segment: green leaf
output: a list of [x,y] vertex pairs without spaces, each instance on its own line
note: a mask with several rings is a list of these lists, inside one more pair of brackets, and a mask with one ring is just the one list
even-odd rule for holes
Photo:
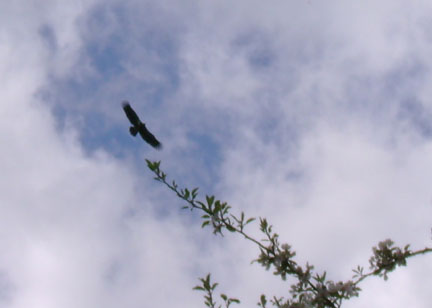
[[206,200],[209,207],[212,206],[213,203],[215,198],[214,196],[206,196]]
[[260,298],[260,302],[262,307],[265,307],[267,302],[266,297],[263,293]]
[[160,161],[155,161],[153,162],[147,159],[146,158],[147,165],[150,170],[155,171],[159,170],[160,165]]
[[190,194],[189,190],[187,189],[185,189],[183,195],[184,198],[187,199],[189,198]]
[[201,226],[203,228],[207,225],[211,224],[210,223],[210,221],[206,220],[208,221],[204,221]]
[[250,218],[246,221],[245,225],[248,224],[253,221],[257,219],[255,218]]
[[203,285],[206,290],[210,290],[210,274],[208,274],[204,280],[201,281],[203,281]]
[[230,225],[226,225],[226,229],[231,232],[236,232],[236,229]]
[[202,207],[200,208],[205,208],[206,207],[204,203],[200,201],[196,201],[194,202]]
[[262,231],[263,231],[267,230],[268,224],[266,220],[267,219],[260,219],[260,227]]
[[219,200],[216,200],[214,210],[215,213],[219,212],[221,208],[221,204]]
[[146,161],[147,165],[150,170],[154,171],[155,168],[154,165],[150,160],[146,159]]

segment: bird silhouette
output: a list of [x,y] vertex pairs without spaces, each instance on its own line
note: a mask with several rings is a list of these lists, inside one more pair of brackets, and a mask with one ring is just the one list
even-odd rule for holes
[[135,111],[133,110],[128,101],[124,101],[122,102],[123,110],[124,110],[127,117],[133,126],[132,125],[129,129],[131,136],[135,136],[139,133],[140,135],[143,139],[145,141],[153,147],[157,149],[161,149],[162,145],[151,132],[147,129],[145,125],[139,118]]

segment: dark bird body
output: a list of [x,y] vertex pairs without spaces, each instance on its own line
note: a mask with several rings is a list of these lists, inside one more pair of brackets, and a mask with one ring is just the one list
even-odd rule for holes
[[132,136],[136,136],[139,133],[142,138],[149,144],[154,147],[158,149],[162,147],[162,145],[155,137],[146,127],[144,123],[140,120],[138,116],[127,101],[123,101],[122,105],[127,117],[133,126],[130,127],[129,130]]

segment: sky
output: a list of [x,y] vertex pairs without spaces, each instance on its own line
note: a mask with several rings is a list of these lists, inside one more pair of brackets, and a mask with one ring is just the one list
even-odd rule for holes
[[[432,201],[432,3],[426,0],[338,1],[295,0],[266,2],[255,0],[185,1],[92,0],[62,1],[15,0],[0,3],[0,307],[16,308],[173,307],[204,307],[201,293],[191,290],[209,271],[219,284],[218,290],[241,300],[241,307],[255,307],[261,294],[287,296],[290,285],[252,261],[260,254],[256,246],[233,234],[216,238],[209,229],[201,229],[200,213],[181,210],[183,203],[168,189],[153,179],[153,174],[146,168],[145,159],[162,161],[162,169],[182,187],[199,187],[200,199],[207,194],[228,202],[236,214],[244,211],[248,217],[266,217],[283,242],[293,246],[298,264],[312,263],[318,272],[327,271],[329,280],[349,280],[358,264],[367,268],[374,244],[391,237],[400,247],[410,243],[413,250],[431,247]],[[411,258],[407,266],[390,273],[388,282],[374,276],[362,282],[360,296],[344,303],[343,307],[404,307],[429,308],[432,301],[432,264],[430,254]],[[161,152],[153,149],[128,133],[128,122],[120,106],[127,99],[163,145]],[[249,226],[250,233],[260,239],[256,223]]]

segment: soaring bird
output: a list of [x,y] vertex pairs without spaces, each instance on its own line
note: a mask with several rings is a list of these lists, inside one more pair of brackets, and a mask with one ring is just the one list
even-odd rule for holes
[[136,136],[138,132],[144,140],[149,144],[155,148],[159,149],[163,146],[162,145],[149,130],[148,130],[143,122],[141,122],[138,116],[134,110],[133,110],[128,101],[123,101],[122,105],[127,117],[133,126],[132,125],[129,129],[130,133],[132,136]]

